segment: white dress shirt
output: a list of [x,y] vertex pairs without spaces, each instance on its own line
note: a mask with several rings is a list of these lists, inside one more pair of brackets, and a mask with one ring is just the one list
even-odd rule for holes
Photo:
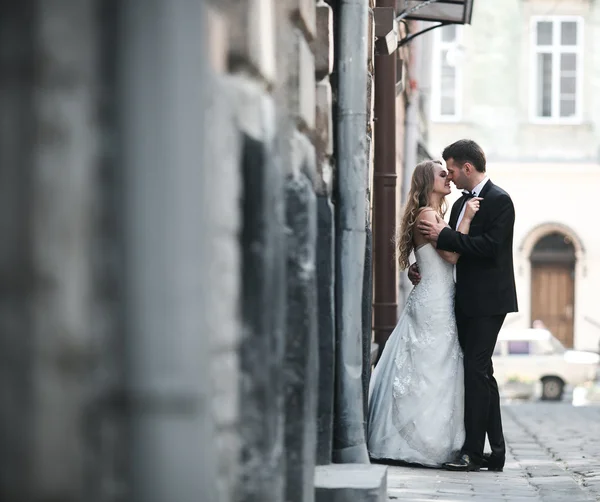
[[[486,183],[489,181],[489,177],[486,176],[479,184],[475,186],[471,192],[475,197],[478,197]],[[464,216],[466,209],[467,203],[466,205],[466,201],[462,208],[456,223],[456,229],[458,232],[458,228]],[[454,265],[454,269],[453,273],[455,282],[457,282],[456,265]]]
[[[479,184],[475,186],[471,192],[474,196],[474,197],[478,197],[486,183],[489,181],[489,177],[486,176]],[[459,226],[464,216],[466,209],[467,203],[466,205],[466,201],[462,208],[456,223],[456,230],[458,230],[458,226]]]

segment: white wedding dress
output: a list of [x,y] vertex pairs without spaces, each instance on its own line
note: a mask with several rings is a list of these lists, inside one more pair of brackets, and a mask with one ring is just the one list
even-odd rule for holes
[[454,293],[453,266],[442,259],[431,244],[425,244],[415,251],[422,281],[411,291],[399,321],[386,344],[381,357],[371,376],[369,392],[368,450],[372,458],[397,460],[435,467],[453,459],[462,447],[464,440],[464,376],[462,352],[458,342],[454,311]]

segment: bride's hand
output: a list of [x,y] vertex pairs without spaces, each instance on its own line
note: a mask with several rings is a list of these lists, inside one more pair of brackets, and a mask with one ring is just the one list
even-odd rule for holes
[[464,217],[468,219],[468,220],[472,220],[477,212],[479,211],[480,207],[480,201],[483,200],[481,197],[473,197],[467,201],[466,206],[465,213]]

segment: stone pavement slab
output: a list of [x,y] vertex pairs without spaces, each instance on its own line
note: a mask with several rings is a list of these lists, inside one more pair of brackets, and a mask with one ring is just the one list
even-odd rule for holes
[[315,502],[386,502],[386,475],[387,467],[382,465],[350,464],[331,464],[316,467],[315,476]]
[[390,466],[388,472],[388,496],[390,500],[422,502],[429,501],[456,502],[460,501],[511,502],[571,502],[600,501],[600,408],[583,408],[564,403],[537,403],[503,405],[503,418],[507,447],[507,457],[504,472],[499,473],[483,471],[470,473],[460,473],[428,468]]

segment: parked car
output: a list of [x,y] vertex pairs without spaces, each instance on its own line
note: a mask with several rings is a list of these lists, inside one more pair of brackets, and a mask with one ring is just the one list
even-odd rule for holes
[[600,356],[592,352],[568,350],[546,329],[502,329],[499,335],[493,356],[494,374],[500,386],[504,385],[510,382],[541,382],[541,398],[545,400],[561,400],[566,385],[576,386],[595,379],[599,368]]

